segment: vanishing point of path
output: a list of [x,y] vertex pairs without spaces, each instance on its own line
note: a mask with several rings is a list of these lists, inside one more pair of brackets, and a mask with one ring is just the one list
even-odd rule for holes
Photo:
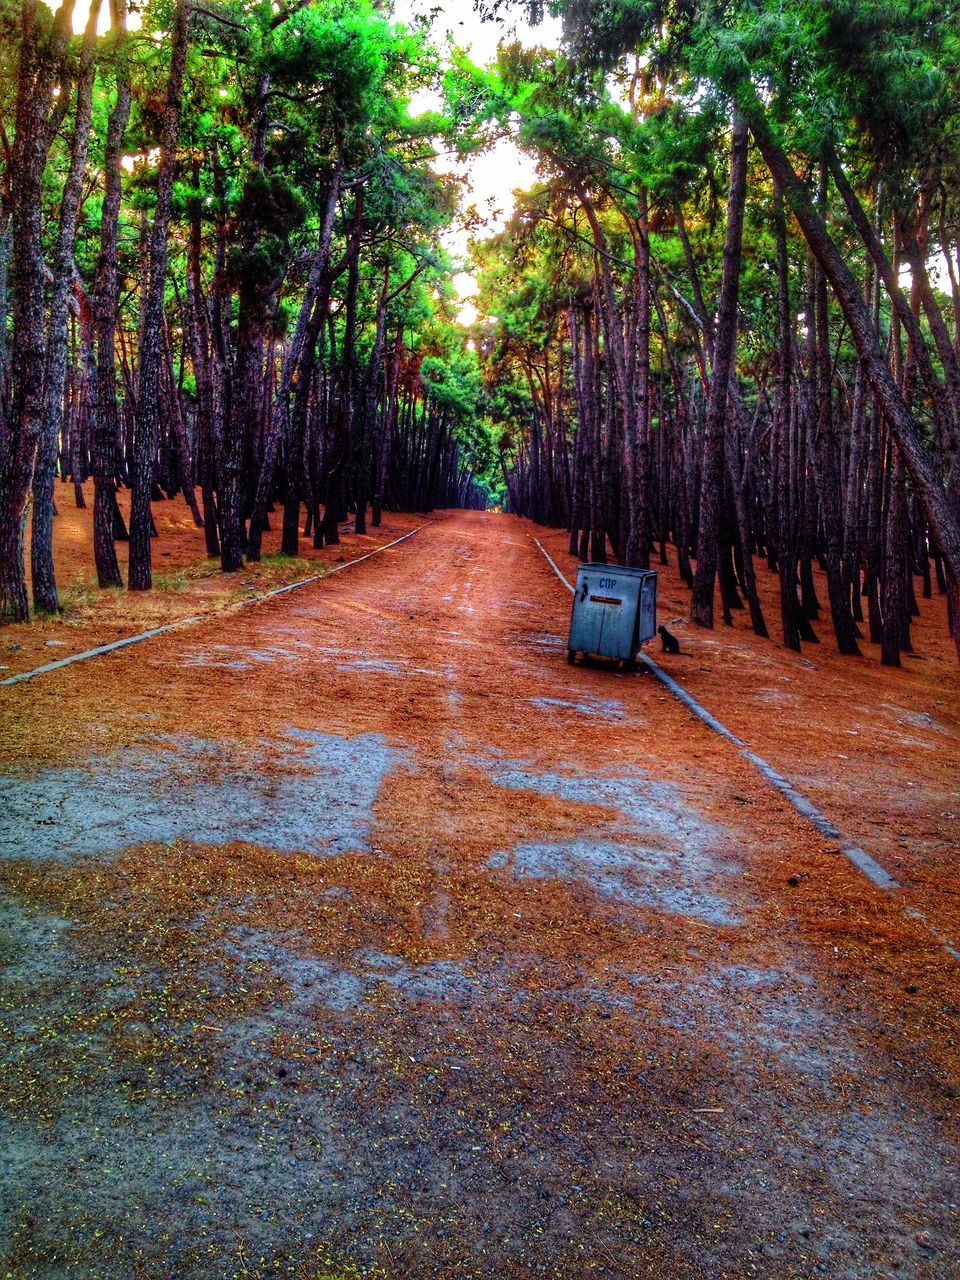
[[852,957],[792,891],[788,879],[821,859],[835,882],[829,917],[837,938],[883,926],[885,901],[729,749],[649,677],[566,665],[568,598],[515,518],[457,513],[355,570],[260,606],[2,691],[0,729],[8,750],[0,780],[0,1274],[16,1277],[459,1277],[860,1278],[949,1279],[960,1273],[955,1097],[933,1047],[912,1041],[893,987],[871,971],[869,945]]

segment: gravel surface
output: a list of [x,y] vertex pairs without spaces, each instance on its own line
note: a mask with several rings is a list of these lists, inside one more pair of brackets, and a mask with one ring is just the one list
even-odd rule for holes
[[[9,750],[0,783],[0,1275],[28,1278],[427,1277],[585,1277],[951,1280],[960,1273],[956,970],[897,896],[877,891],[774,794],[753,769],[646,676],[565,664],[566,596],[515,518],[458,513],[357,570],[263,606],[11,689],[0,703],[0,729]],[[940,723],[909,723],[909,733],[948,736]]]

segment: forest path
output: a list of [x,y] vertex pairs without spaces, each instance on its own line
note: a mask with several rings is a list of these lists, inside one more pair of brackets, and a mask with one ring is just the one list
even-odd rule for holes
[[648,677],[565,665],[568,599],[517,519],[459,512],[356,570],[263,605],[10,690],[0,704],[0,729],[16,760],[0,778],[0,1001],[5,1147],[0,1198],[0,1261],[17,1276],[258,1275],[509,1276],[742,1277],[750,1275],[951,1278],[959,1267],[955,1068],[921,992],[910,1002],[883,942],[903,929],[898,906],[844,863],[741,759]]

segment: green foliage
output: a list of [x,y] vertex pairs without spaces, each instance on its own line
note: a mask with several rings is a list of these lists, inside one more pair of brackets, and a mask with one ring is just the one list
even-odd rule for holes
[[[227,330],[223,355],[229,360],[242,303],[254,303],[263,335],[280,345],[295,326],[333,175],[342,183],[334,219],[332,313],[318,339],[334,377],[343,358],[352,236],[358,240],[355,400],[377,341],[377,307],[386,295],[386,338],[402,337],[407,383],[441,415],[493,492],[498,455],[516,450],[536,410],[535,374],[554,359],[570,393],[569,369],[559,369],[571,309],[593,304],[601,260],[628,310],[639,244],[648,244],[667,331],[653,338],[653,362],[696,354],[703,340],[690,278],[691,262],[710,311],[720,282],[730,107],[742,92],[758,93],[800,172],[814,181],[826,146],[837,149],[869,205],[879,220],[915,212],[920,190],[937,191],[946,229],[957,226],[960,25],[954,0],[797,0],[553,0],[549,10],[564,17],[566,44],[557,53],[505,43],[492,67],[480,67],[456,47],[443,56],[432,46],[427,19],[398,24],[379,0],[312,0],[300,7],[222,0],[193,15],[171,232],[167,319],[178,349],[173,360],[188,398],[198,391],[183,325],[186,274],[195,234],[199,239],[199,286]],[[95,283],[102,211],[102,146],[121,70],[131,73],[134,106],[126,140],[120,239],[122,332],[137,333],[141,277],[155,195],[174,0],[148,0],[130,41],[110,32],[99,41],[88,180],[75,253],[80,284],[89,296]],[[468,157],[508,134],[536,161],[539,182],[521,198],[507,228],[475,246],[483,320],[470,335],[459,323],[449,278],[457,268],[443,242],[462,210],[460,186],[438,157],[448,148]],[[771,185],[758,165],[747,210],[740,319],[743,358],[760,366],[777,346]],[[0,0],[0,112],[12,122],[20,35],[19,6]],[[56,235],[58,201],[67,169],[74,106],[69,103],[44,178],[44,237],[48,251]],[[831,226],[861,272],[864,252],[834,200]],[[442,90],[442,107],[412,117],[411,104],[420,89]],[[802,291],[803,258],[792,229],[793,290]],[[589,207],[605,243],[602,260],[586,212]],[[66,71],[75,70],[79,40],[73,39]],[[51,13],[42,4],[39,21],[48,33]]]
[[288,258],[291,235],[303,225],[306,217],[305,201],[281,176],[269,176],[256,169],[250,173],[237,206],[237,217],[241,225],[251,229],[247,244],[237,245],[228,257],[228,275],[238,288],[251,291],[268,287],[282,269]]

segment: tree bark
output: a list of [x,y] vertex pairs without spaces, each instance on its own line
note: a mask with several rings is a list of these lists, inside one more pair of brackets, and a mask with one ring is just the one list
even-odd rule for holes
[[895,440],[943,556],[945,566],[953,583],[960,583],[960,518],[953,508],[915,420],[898,389],[883,354],[879,340],[856,281],[812,203],[809,191],[797,174],[782,147],[776,141],[757,92],[749,82],[741,82],[734,90],[739,107],[746,117],[763,158],[784,192],[784,197],[807,242],[826,273],[849,326],[859,357]]
[[31,559],[33,604],[36,610],[52,614],[59,610],[53,555],[54,488],[58,447],[63,418],[68,352],[68,306],[73,280],[76,237],[89,142],[92,113],[92,94],[96,61],[96,33],[101,0],[92,0],[82,43],[76,93],[76,116],[69,167],[61,199],[59,225],[53,265],[53,282],[50,296],[44,374],[44,417],[33,480]]
[[126,37],[126,0],[111,0],[112,24],[117,37],[116,99],[108,121],[104,152],[104,197],[101,215],[101,238],[93,302],[95,332],[97,347],[97,375],[94,419],[92,430],[94,486],[94,553],[99,585],[103,587],[121,587],[122,581],[115,546],[115,527],[117,514],[116,479],[119,466],[118,452],[119,430],[115,351],[119,286],[118,273],[118,249],[119,215],[122,195],[121,172],[122,148],[131,109],[131,83],[125,55]]
[[746,122],[739,112],[734,111],[727,214],[720,299],[715,337],[712,377],[704,437],[697,544],[697,562],[690,612],[691,620],[703,627],[712,628],[714,624],[714,589],[717,570],[721,504],[723,500],[724,434],[730,381],[735,365],[740,270],[742,254],[742,236],[746,190],[748,136]]
[[177,0],[172,35],[171,59],[160,145],[160,161],[142,316],[136,420],[133,447],[133,475],[130,538],[129,590],[149,590],[152,586],[151,538],[153,527],[151,504],[155,461],[160,435],[162,335],[164,299],[168,253],[168,231],[176,166],[185,72],[189,38],[190,0]]
[[[38,0],[23,0],[21,11],[21,38],[16,107],[15,140],[12,152],[10,178],[12,193],[11,242],[11,287],[13,338],[10,356],[10,396],[4,412],[0,412],[0,622],[29,620],[29,608],[24,568],[23,515],[32,480],[44,413],[43,374],[45,357],[44,286],[41,228],[43,178],[49,149],[60,118],[53,89],[71,31],[73,0],[67,0],[56,13],[48,38],[38,28]],[[66,111],[66,101],[58,109]]]

